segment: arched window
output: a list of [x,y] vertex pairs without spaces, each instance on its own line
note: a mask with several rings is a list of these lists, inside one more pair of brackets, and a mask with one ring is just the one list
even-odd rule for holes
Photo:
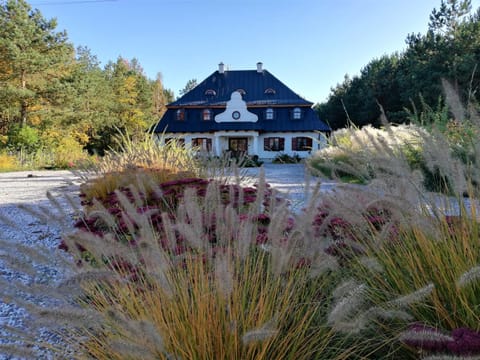
[[293,113],[292,116],[294,120],[297,120],[301,119],[302,115],[302,112],[300,108],[298,107],[297,107],[293,109]]
[[265,119],[268,120],[273,120],[274,118],[274,112],[273,108],[267,108],[265,111]]
[[208,96],[212,96],[212,97],[216,95],[216,91],[212,89],[208,89],[205,91],[205,95]]
[[212,119],[211,118],[212,114],[210,109],[204,109],[202,113],[202,117],[204,121],[208,121]]
[[179,121],[184,121],[185,119],[185,110],[183,109],[178,109],[176,112],[176,120]]
[[264,93],[268,95],[273,95],[277,92],[272,88],[268,88],[266,89],[265,89]]

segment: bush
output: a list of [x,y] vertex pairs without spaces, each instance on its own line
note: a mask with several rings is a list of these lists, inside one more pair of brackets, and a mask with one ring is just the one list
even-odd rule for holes
[[0,172],[5,172],[17,170],[19,169],[19,165],[18,165],[16,157],[5,152],[0,152]]
[[293,156],[286,154],[282,153],[276,155],[272,162],[274,163],[285,164],[292,164],[299,163],[303,160],[302,159],[298,154],[294,154]]
[[15,151],[23,150],[29,153],[34,152],[41,147],[41,142],[40,135],[37,129],[26,125],[22,126],[17,125],[12,127],[9,132],[8,137],[8,147]]

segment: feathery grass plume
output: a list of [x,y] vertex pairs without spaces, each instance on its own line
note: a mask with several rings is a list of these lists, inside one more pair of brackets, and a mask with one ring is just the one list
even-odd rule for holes
[[100,209],[98,210],[94,210],[90,212],[89,213],[89,217],[95,219],[95,218],[102,221],[110,230],[115,231],[117,227],[118,226],[115,218],[100,204],[99,203],[96,207]]
[[422,357],[422,360],[480,360],[480,356],[466,356],[446,355],[430,355],[428,356]]
[[0,213],[0,222],[12,228],[13,229],[20,229],[19,224],[18,224],[9,217],[7,215]]
[[37,358],[35,357],[39,355],[33,349],[29,349],[26,345],[20,346],[17,344],[0,344],[0,353],[5,355],[9,355],[13,357],[13,358],[28,359],[32,359]]
[[441,80],[442,87],[445,95],[445,100],[448,105],[451,112],[456,120],[461,121],[465,119],[466,112],[458,93],[454,88],[450,82],[443,77]]
[[335,257],[329,255],[323,252],[317,252],[312,258],[309,268],[309,277],[314,278],[325,274],[328,272],[337,271],[340,267],[338,261]]
[[[346,322],[346,320],[352,319],[360,310],[365,303],[367,288],[365,284],[346,283],[341,285],[340,289],[335,292],[333,297],[338,297],[335,304],[328,315],[327,323],[331,326],[335,327],[339,324]],[[339,297],[337,292],[344,293],[345,296]],[[347,284],[349,285],[347,291]]]
[[405,311],[401,310],[387,309],[375,306],[368,310],[369,315],[372,319],[374,318],[386,320],[400,320],[404,322],[409,322],[414,320],[413,316]]
[[369,256],[363,256],[358,259],[359,264],[360,264],[370,270],[376,272],[381,273],[385,270],[384,269],[382,265],[376,258]]
[[264,323],[261,327],[245,332],[242,337],[242,341],[244,345],[248,345],[255,342],[259,342],[271,339],[271,338],[276,336],[279,332],[276,325],[278,321],[274,317],[272,319]]
[[215,256],[214,261],[214,272],[216,284],[216,287],[225,298],[227,300],[229,299],[233,291],[234,282],[233,277],[234,276],[229,262],[230,253],[230,249],[227,248],[227,254],[219,254]]
[[42,210],[38,210],[34,207],[27,204],[19,204],[18,207],[19,209],[23,210],[38,220],[43,224],[47,224],[51,220],[48,216],[48,214],[45,214]]
[[397,298],[393,300],[388,303],[390,305],[402,307],[406,307],[413,304],[422,302],[431,295],[435,288],[435,284],[431,283],[413,292],[403,296]]
[[19,243],[0,239],[0,256],[7,258],[16,258],[11,260],[17,262],[21,260],[15,255],[22,254],[23,258],[28,260],[28,263],[25,264],[28,269],[32,265],[37,264],[47,264],[52,261],[51,250],[40,246],[33,248],[29,246]]
[[475,266],[464,273],[458,278],[457,283],[458,288],[462,288],[480,280],[480,266]]
[[406,330],[399,334],[399,340],[406,343],[413,343],[417,344],[428,343],[440,343],[449,342],[455,340],[451,336],[443,333],[435,329],[431,329],[426,327],[422,330],[416,329]]
[[361,284],[359,284],[357,280],[353,279],[348,279],[338,285],[334,290],[332,294],[333,298],[337,301],[347,296],[354,291],[359,288]]
[[[217,231],[217,238],[227,238],[226,234],[228,234],[234,238],[233,245],[234,243],[235,250],[241,261],[245,261],[254,243],[254,239],[258,232],[253,223],[251,213],[247,214],[247,219],[243,221],[234,221],[237,217],[232,207],[227,205],[224,212],[226,221],[224,222],[225,226],[220,233]],[[217,224],[217,229],[221,229],[221,224]]]

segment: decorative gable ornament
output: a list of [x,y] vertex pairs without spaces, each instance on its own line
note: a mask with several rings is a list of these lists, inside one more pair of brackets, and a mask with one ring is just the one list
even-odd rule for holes
[[230,101],[227,102],[225,111],[215,116],[215,122],[219,123],[226,122],[257,122],[259,117],[255,114],[248,111],[246,103],[242,98],[242,94],[238,91],[234,91],[231,95]]

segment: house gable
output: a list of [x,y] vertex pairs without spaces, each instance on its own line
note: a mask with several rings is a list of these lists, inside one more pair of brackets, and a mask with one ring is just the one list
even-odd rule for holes
[[258,122],[258,116],[253,113],[248,111],[247,108],[246,102],[242,100],[242,94],[238,91],[234,91],[231,95],[231,99],[226,103],[226,107],[225,111],[215,116],[215,120],[217,123],[230,122],[237,122],[241,123],[246,122]]

